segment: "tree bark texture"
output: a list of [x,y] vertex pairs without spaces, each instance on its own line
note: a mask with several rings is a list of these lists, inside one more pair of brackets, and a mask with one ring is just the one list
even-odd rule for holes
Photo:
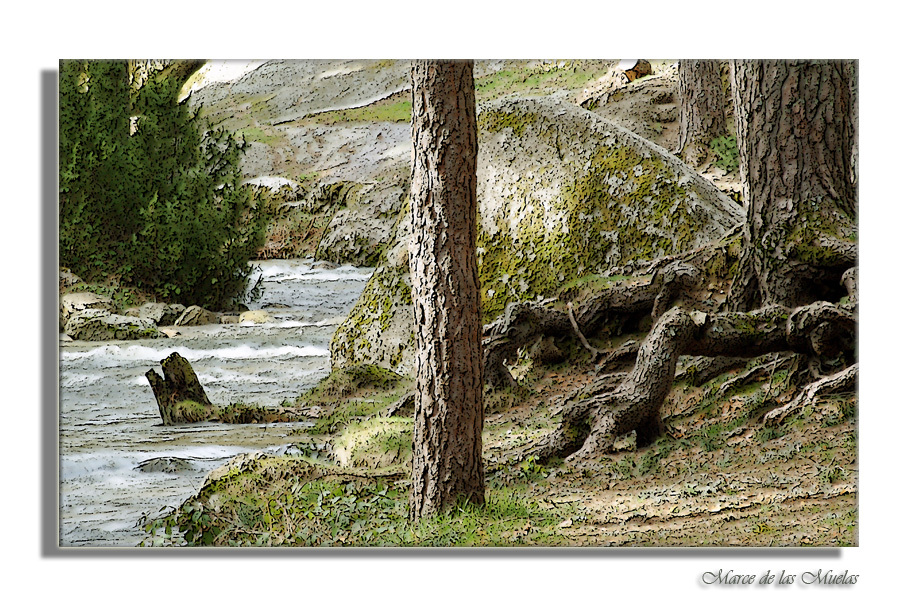
[[412,229],[410,255],[413,307],[416,327],[418,376],[413,449],[411,516],[414,520],[444,510],[460,502],[484,503],[484,472],[482,456],[483,399],[482,322],[476,251],[477,210],[476,191],[477,122],[471,62],[424,60],[411,64],[413,153],[410,209]]
[[837,286],[842,273],[856,263],[857,201],[851,165],[855,138],[852,106],[851,65],[841,61],[731,61],[731,73],[741,177],[747,214],[739,275],[731,291],[730,304],[733,309],[751,309],[760,304],[803,305],[816,300],[837,300]]
[[678,152],[688,164],[697,167],[705,163],[710,155],[710,143],[712,139],[727,135],[727,127],[725,105],[725,96],[722,86],[719,62],[710,60],[680,60],[678,65],[679,97],[679,120],[680,128]]

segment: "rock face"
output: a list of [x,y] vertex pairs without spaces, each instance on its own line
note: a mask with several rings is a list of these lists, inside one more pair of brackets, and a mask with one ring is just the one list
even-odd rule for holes
[[352,264],[358,266],[371,266],[376,264],[395,226],[399,212],[407,199],[407,185],[397,184],[379,183],[357,184],[349,189],[345,198],[346,207],[336,213],[328,225],[315,253],[315,258],[339,264]]
[[[564,283],[589,275],[618,273],[639,262],[693,249],[718,238],[744,219],[740,208],[689,167],[662,148],[578,106],[553,98],[508,98],[479,108],[478,200],[479,204],[478,255],[484,318],[486,323],[495,319],[511,301],[533,300],[553,296]],[[410,227],[403,215],[387,251],[347,320],[338,328],[330,344],[333,369],[357,363],[377,364],[407,374],[414,373],[413,323],[407,262],[407,237]]]
[[84,281],[80,277],[75,275],[68,269],[64,268],[60,268],[59,273],[59,288],[61,291]]
[[166,337],[166,335],[159,331],[152,320],[144,318],[137,318],[109,313],[103,309],[88,309],[70,317],[65,327],[65,331],[72,339],[88,341],[119,340],[129,340]]
[[89,292],[78,292],[61,295],[60,304],[59,325],[61,330],[64,330],[69,320],[73,317],[88,310],[101,310],[107,313],[113,313],[115,310],[115,305],[112,299]]
[[243,311],[238,318],[238,323],[249,322],[257,324],[273,322],[274,320],[268,313],[262,310]]

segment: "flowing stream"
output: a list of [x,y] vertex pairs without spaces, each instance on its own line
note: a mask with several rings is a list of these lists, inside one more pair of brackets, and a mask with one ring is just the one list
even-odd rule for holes
[[174,350],[189,359],[211,401],[218,406],[238,402],[271,406],[297,397],[330,372],[328,341],[357,299],[373,269],[292,260],[257,262],[255,275],[261,272],[263,293],[249,308],[266,310],[276,321],[265,325],[249,323],[180,328],[181,335],[168,339],[96,342],[62,342],[60,348],[60,546],[134,546],[145,536],[136,523],[142,514],[155,514],[166,506],[176,506],[198,489],[207,473],[239,453],[261,450],[283,452],[290,443],[290,433],[302,424],[232,425],[209,423],[172,427],[162,426],[152,391],[144,375],[151,367],[161,372],[158,362]]

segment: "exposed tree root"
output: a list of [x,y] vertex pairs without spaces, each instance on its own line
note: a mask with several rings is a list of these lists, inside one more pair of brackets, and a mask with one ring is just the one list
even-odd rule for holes
[[618,357],[631,354],[630,350],[609,352],[593,347],[587,339],[606,326],[613,316],[642,316],[650,313],[655,318],[684,293],[699,284],[698,268],[676,259],[654,272],[649,281],[614,283],[601,292],[590,297],[579,304],[566,306],[555,300],[540,302],[519,302],[510,304],[502,318],[484,328],[484,350],[485,382],[498,389],[515,383],[503,362],[515,359],[518,350],[529,347],[541,336],[552,337],[565,337],[575,335],[590,353],[594,362],[600,355],[609,354]]
[[773,375],[775,371],[779,368],[789,367],[796,359],[799,354],[788,354],[786,355],[776,355],[774,359],[770,362],[756,366],[741,373],[720,385],[718,392],[723,395],[738,387],[747,384],[752,381],[762,379]]
[[764,422],[768,427],[780,424],[791,414],[814,402],[817,397],[829,394],[854,390],[856,386],[858,371],[858,363],[855,363],[839,372],[814,382],[807,386],[790,402],[782,407],[768,412],[764,418]]
[[678,370],[674,378],[675,381],[686,381],[693,386],[700,386],[715,377],[727,371],[743,366],[748,362],[748,358],[732,357],[685,356],[680,361],[682,369]]
[[660,317],[640,347],[633,369],[617,387],[572,402],[563,412],[560,427],[548,435],[528,453],[542,457],[563,456],[573,460],[594,456],[609,451],[616,438],[632,431],[637,431],[639,446],[653,440],[660,432],[660,408],[669,392],[675,375],[677,359],[683,354],[712,356],[755,357],[768,353],[789,351],[811,355],[834,355],[852,348],[857,323],[849,310],[824,302],[791,309],[780,306],[771,306],[747,313],[731,312],[710,315],[699,312],[687,312],[677,306]]

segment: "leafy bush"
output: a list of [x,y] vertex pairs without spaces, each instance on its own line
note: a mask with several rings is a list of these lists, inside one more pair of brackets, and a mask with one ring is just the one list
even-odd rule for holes
[[185,102],[177,101],[182,81],[165,76],[149,78],[137,92],[131,92],[126,61],[62,61],[60,73],[60,261],[88,280],[116,274],[121,284],[135,286],[164,300],[220,308],[243,295],[250,270],[248,263],[263,242],[266,220],[248,190],[242,187],[238,165],[247,143],[235,141],[231,134],[203,123]]
[[739,159],[737,143],[735,136],[725,136],[713,139],[710,143],[710,150],[716,155],[718,159],[714,161],[715,166],[723,169],[728,172],[732,172],[737,170],[739,166]]

